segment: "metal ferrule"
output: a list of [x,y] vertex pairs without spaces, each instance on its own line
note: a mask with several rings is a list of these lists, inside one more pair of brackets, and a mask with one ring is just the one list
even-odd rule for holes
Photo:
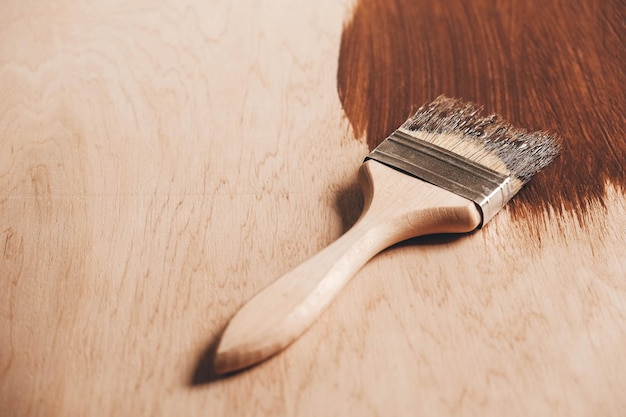
[[447,190],[472,201],[476,204],[482,215],[482,221],[479,228],[489,221],[515,194],[511,177],[479,164],[448,150],[412,136],[397,130],[369,154],[364,160],[375,160],[388,166]]

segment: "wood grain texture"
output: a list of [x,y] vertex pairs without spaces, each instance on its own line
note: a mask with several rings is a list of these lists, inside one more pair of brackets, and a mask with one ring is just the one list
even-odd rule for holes
[[[364,267],[314,326],[285,352],[247,372],[201,385],[202,358],[231,315],[253,294],[334,240],[356,219],[361,207],[355,176],[367,149],[344,117],[337,91],[337,62],[344,22],[350,18],[354,5],[335,1],[280,1],[155,2],[151,1],[3,1],[0,9],[0,416],[336,415],[512,415],[620,416],[626,408],[626,366],[622,357],[626,343],[626,256],[626,199],[621,188],[609,186],[602,204],[594,199],[583,214],[556,211],[544,220],[512,221],[510,212],[500,213],[482,232],[460,238],[424,237],[384,252]],[[589,74],[619,86],[619,79],[594,66]],[[498,109],[510,117],[518,103],[502,96]],[[605,117],[618,117],[620,112],[606,109]],[[564,123],[556,109],[551,117]]]

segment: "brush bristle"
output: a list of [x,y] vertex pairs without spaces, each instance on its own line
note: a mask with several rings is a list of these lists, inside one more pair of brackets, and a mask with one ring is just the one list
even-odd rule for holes
[[497,115],[481,116],[482,107],[456,99],[441,96],[430,103],[424,105],[401,126],[400,130],[410,135],[443,148],[503,174],[512,176],[520,182],[520,187],[551,162],[558,155],[560,148],[558,141],[552,136],[544,132],[530,132],[524,129],[515,127],[504,121]]

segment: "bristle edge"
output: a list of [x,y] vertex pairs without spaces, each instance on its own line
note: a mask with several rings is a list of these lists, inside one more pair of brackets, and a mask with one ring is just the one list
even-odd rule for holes
[[[524,183],[528,182],[532,177],[552,162],[560,151],[560,143],[555,137],[543,131],[531,132],[525,129],[513,126],[499,117],[496,113],[485,117],[481,115],[483,108],[473,103],[443,96],[439,97],[433,101],[424,105],[399,128],[407,133],[418,136],[422,139],[449,149],[445,143],[438,143],[438,139],[445,137],[456,137],[460,145],[470,145],[473,152],[478,146],[483,151],[477,155],[459,153],[481,164],[486,156],[494,156],[505,165],[510,173]],[[457,152],[463,147],[459,146],[456,150],[450,149]]]

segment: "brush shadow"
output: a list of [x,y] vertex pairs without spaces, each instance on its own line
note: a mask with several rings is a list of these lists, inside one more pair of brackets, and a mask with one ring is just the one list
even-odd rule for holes
[[453,243],[467,235],[474,232],[470,232],[468,233],[447,233],[435,234],[420,236],[406,240],[397,244],[393,245],[390,249],[409,246],[426,246],[445,245]]
[[362,212],[364,204],[363,198],[363,194],[359,186],[357,181],[351,181],[339,190],[336,195],[335,204],[335,210],[340,216],[342,227],[342,234],[346,232],[355,224]]
[[194,387],[205,386],[222,381],[231,380],[248,371],[249,369],[263,366],[264,361],[249,366],[241,369],[224,374],[219,374],[215,371],[214,366],[216,353],[224,331],[226,326],[224,326],[202,354],[200,356],[198,360],[193,374],[188,384],[189,386]]
[[214,361],[216,352],[224,329],[221,329],[217,335],[209,345],[202,353],[199,358],[193,374],[189,383],[189,385],[194,386],[204,385],[223,378],[222,376],[217,374],[214,369]]
[[197,363],[188,385],[192,387],[195,387],[207,385],[220,381],[224,381],[236,377],[248,368],[226,374],[219,374],[214,370],[215,356],[224,331],[226,327],[225,324],[216,335],[213,340],[198,358]]

